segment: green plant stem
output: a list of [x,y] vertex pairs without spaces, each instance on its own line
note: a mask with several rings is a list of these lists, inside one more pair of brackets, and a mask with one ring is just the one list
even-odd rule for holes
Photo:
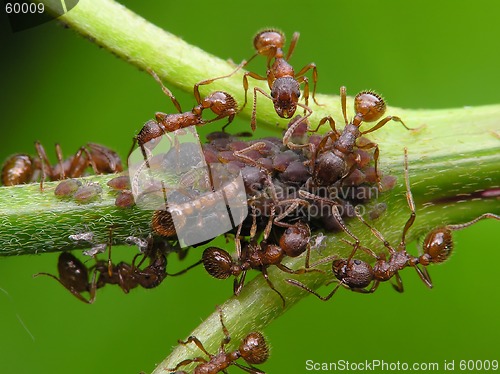
[[[417,208],[417,219],[408,236],[409,242],[424,235],[432,228],[449,223],[465,222],[485,212],[500,213],[498,198],[500,179],[500,104],[482,107],[439,110],[407,110],[389,107],[388,114],[401,116],[408,126],[419,129],[414,131],[407,131],[398,124],[392,123],[372,134],[371,138],[380,144],[382,171],[398,176],[398,185],[391,191],[380,196],[378,202],[386,202],[389,210],[374,223],[390,242],[396,244],[400,238],[402,228],[409,215],[402,175],[403,146],[409,148],[411,185]],[[111,0],[82,0],[72,11],[61,17],[61,21],[103,47],[141,69],[152,69],[167,83],[191,92],[194,83],[208,78],[230,73],[235,67],[227,62],[210,55],[149,23]],[[54,250],[67,249],[69,244],[56,229],[68,223],[63,231],[65,237],[87,228],[94,221],[98,226],[93,227],[103,239],[110,225],[120,226],[117,243],[128,235],[140,235],[149,231],[149,217],[147,212],[137,210],[121,211],[112,206],[112,197],[103,196],[102,202],[84,206],[70,206],[49,196],[48,191],[42,195],[35,185],[0,189],[0,216],[2,227],[0,246],[4,254],[31,253],[43,250]],[[238,298],[230,298],[223,306],[225,321],[235,344],[250,330],[262,329],[307,294],[300,289],[286,284],[283,280],[291,276],[271,268],[268,275],[287,300],[286,309],[282,308],[281,301],[260,276],[247,284]],[[197,336],[209,351],[215,352],[222,338],[218,315],[212,314],[192,334]],[[332,115],[338,123],[343,124],[338,96],[318,95],[318,101],[326,105],[319,107],[311,103],[314,113],[310,119],[313,124],[326,115]],[[239,102],[243,102],[242,71],[229,78],[217,81],[202,90],[203,94],[215,90],[223,90],[232,94]],[[202,353],[193,346],[178,346],[170,356],[156,368],[155,373],[164,373],[182,360],[198,356]],[[330,234],[320,254],[313,252],[313,259],[330,255],[346,256],[351,248],[339,240],[339,234]],[[284,128],[286,120],[278,120],[269,100],[259,98],[258,124],[275,128],[276,121]],[[356,220],[350,220],[349,225],[364,244],[374,249],[381,248],[369,231]],[[315,290],[331,277],[328,272],[303,275],[299,279]],[[287,264],[295,269],[303,265],[303,258],[289,260]],[[248,104],[240,115],[250,117],[251,108]],[[13,200],[14,190],[20,200]],[[480,193],[490,191],[489,198]],[[34,220],[39,215],[44,219]]]

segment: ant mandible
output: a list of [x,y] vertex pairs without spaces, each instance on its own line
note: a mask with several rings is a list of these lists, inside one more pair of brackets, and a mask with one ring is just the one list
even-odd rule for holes
[[63,161],[62,151],[59,144],[55,145],[58,162],[55,166],[51,166],[44,148],[39,141],[35,141],[35,147],[38,157],[34,157],[24,154],[17,154],[10,157],[4,164],[2,170],[2,184],[8,186],[33,182],[40,178],[40,190],[43,190],[43,184],[46,178],[53,181],[68,178],[74,178],[82,176],[87,168],[91,166],[95,174],[113,173],[122,171],[123,169],[120,158],[116,152],[102,145],[93,143],[89,143],[82,147],[72,156]]
[[[193,342],[208,358],[208,360],[202,357],[197,357],[181,361],[173,368],[167,368],[168,371],[180,374],[186,374],[186,371],[177,371],[180,367],[188,365],[192,363],[199,363],[195,368],[193,374],[214,374],[222,372],[226,373],[226,370],[229,366],[234,365],[249,373],[256,374],[266,374],[264,372],[251,365],[264,363],[269,358],[269,350],[264,337],[261,332],[250,332],[242,341],[237,350],[229,352],[224,348],[231,340],[230,334],[223,321],[223,313],[221,308],[217,307],[220,321],[224,335],[224,339],[221,342],[218,352],[214,355],[209,353],[205,348],[200,340],[195,336],[189,336],[186,341],[178,341],[179,344],[186,345]],[[244,366],[235,361],[241,358],[250,366]]]
[[[407,149],[405,147],[405,171],[406,197],[411,213],[403,229],[401,241],[396,251],[384,237],[381,233],[365,221],[356,206],[355,213],[358,219],[369,228],[376,238],[382,242],[389,252],[389,260],[383,255],[378,255],[370,249],[362,246],[356,246],[348,259],[337,259],[332,262],[332,272],[340,282],[327,296],[323,297],[305,285],[293,279],[286,279],[288,283],[304,289],[325,302],[333,296],[341,285],[356,292],[365,293],[374,293],[381,282],[390,280],[395,275],[397,283],[392,285],[396,291],[403,292],[404,288],[399,272],[406,267],[414,267],[420,278],[428,288],[432,288],[432,281],[425,267],[432,263],[441,263],[450,257],[453,246],[451,231],[459,230],[470,226],[482,219],[489,218],[500,220],[500,216],[490,213],[486,213],[466,223],[446,226],[432,230],[425,238],[423,246],[424,253],[417,257],[413,256],[406,251],[406,235],[416,219],[416,210],[409,182]],[[358,247],[377,260],[373,266],[362,260],[352,258]],[[338,256],[332,256],[319,261],[314,266],[334,259]],[[365,289],[371,284],[371,288]]]
[[[320,123],[320,125],[328,121],[332,129],[321,141],[316,149],[312,163],[313,167],[313,182],[318,185],[330,185],[347,177],[355,168],[356,162],[354,155],[354,149],[368,149],[375,148],[374,154],[375,172],[377,182],[380,186],[380,179],[378,173],[378,167],[379,149],[376,143],[367,141],[362,144],[356,142],[360,137],[368,133],[378,130],[391,120],[399,122],[408,130],[413,130],[406,126],[400,118],[395,116],[387,116],[379,121],[386,111],[386,104],[382,97],[372,91],[363,91],[357,94],[354,100],[355,115],[351,122],[348,121],[346,107],[346,88],[342,85],[340,92],[343,116],[345,121],[345,126],[341,133],[336,130],[334,121],[329,117],[325,117]],[[360,131],[359,128],[363,122],[374,122],[378,121],[376,125],[365,131]]]

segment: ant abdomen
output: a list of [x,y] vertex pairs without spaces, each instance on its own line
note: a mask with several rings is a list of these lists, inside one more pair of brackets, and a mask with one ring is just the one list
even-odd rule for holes
[[356,95],[354,102],[355,108],[356,116],[359,116],[362,121],[368,122],[372,122],[377,120],[382,117],[386,110],[386,105],[384,100],[381,96],[376,93],[372,91],[362,91]]
[[372,266],[366,262],[358,259],[354,259],[350,261],[343,259],[333,261],[332,266],[332,270],[336,278],[351,289],[362,289],[368,286],[374,280],[374,274]]
[[260,54],[265,56],[274,55],[276,48],[283,48],[285,41],[285,37],[279,30],[270,30],[264,30],[258,33],[255,37],[253,42],[255,50]]
[[226,279],[233,274],[233,260],[228,252],[216,247],[208,247],[203,253],[202,259],[205,270],[213,277],[219,279]]
[[269,350],[264,337],[260,332],[250,332],[245,338],[240,345],[239,350],[241,356],[247,363],[252,364],[259,364],[263,363],[268,359],[269,355]]

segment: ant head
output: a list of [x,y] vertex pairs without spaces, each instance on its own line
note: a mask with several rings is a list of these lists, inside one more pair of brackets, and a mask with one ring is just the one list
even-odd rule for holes
[[253,42],[255,48],[258,54],[265,56],[272,56],[276,53],[276,49],[283,48],[285,41],[285,37],[283,33],[277,30],[263,30],[256,35]]
[[385,102],[381,96],[376,93],[372,91],[362,91],[356,95],[354,104],[355,108],[356,116],[362,120],[366,122],[371,122],[376,121],[382,117],[385,112],[386,108]]
[[369,285],[373,279],[374,276],[373,269],[369,264],[363,261],[356,259],[352,260],[348,263],[346,259],[339,259],[332,262],[332,270],[336,278],[346,285],[350,288],[363,288]]
[[348,172],[348,168],[346,162],[335,154],[332,152],[328,151],[321,154],[316,160],[314,167],[313,173],[313,177],[314,183],[320,186],[327,186],[332,184],[338,181]]
[[273,84],[271,91],[271,95],[273,99],[274,107],[277,114],[282,118],[291,118],[294,114],[296,110],[298,101],[300,96],[300,89],[299,84],[296,80],[291,77],[282,77],[276,79]]
[[424,253],[421,257],[420,261],[422,265],[426,265],[430,263],[438,263],[443,262],[448,259],[451,254],[453,248],[452,233],[448,228],[444,227],[445,228],[438,228],[431,231],[426,237],[423,244]]
[[213,277],[219,279],[226,279],[233,274],[233,260],[231,256],[227,252],[222,249],[215,247],[208,247],[203,253],[202,259],[204,267],[209,274]]
[[292,257],[296,257],[303,253],[306,249],[310,239],[311,233],[310,229],[308,225],[300,221],[287,228],[281,237],[279,242],[280,246],[287,256]]
[[252,364],[260,364],[264,362],[268,359],[269,355],[269,350],[267,344],[263,335],[259,332],[250,332],[245,338],[240,345],[239,350],[241,356],[247,363]]
[[223,91],[217,91],[212,93],[203,100],[201,104],[204,109],[209,108],[216,114],[219,116],[228,116],[235,113],[237,110],[237,103],[235,99],[229,94]]

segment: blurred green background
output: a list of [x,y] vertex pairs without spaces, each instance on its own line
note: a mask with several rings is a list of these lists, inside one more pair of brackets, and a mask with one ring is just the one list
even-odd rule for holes
[[[385,1],[299,1],[273,2],[258,0],[246,4],[232,1],[133,1],[121,2],[159,26],[217,56],[237,62],[253,54],[252,39],[257,30],[269,27],[281,28],[289,37],[295,31],[302,33],[291,62],[296,68],[315,61],[319,72],[318,93],[337,93],[340,85],[346,85],[350,94],[369,88],[382,93],[391,105],[409,108],[440,108],[500,104],[500,55],[498,50],[500,2],[421,1],[417,2]],[[412,270],[404,271],[405,294],[398,294],[386,283],[373,295],[361,295],[341,290],[328,304],[309,297],[264,330],[272,346],[271,359],[259,368],[270,373],[304,373],[306,359],[318,362],[381,360],[388,362],[438,362],[441,366],[444,361],[500,359],[500,299],[497,285],[500,260],[498,222],[483,222],[455,235],[457,252],[447,263],[430,269],[435,288],[429,291]],[[200,267],[185,277],[167,279],[159,288],[151,290],[133,290],[128,296],[115,286],[100,290],[95,305],[84,305],[51,279],[30,277],[38,271],[56,272],[57,254],[0,258],[0,373],[128,373],[149,372],[168,354],[179,338],[183,338],[232,293],[230,282],[213,280]],[[53,158],[52,144],[59,141],[67,157],[88,141],[105,144],[126,157],[133,136],[155,112],[175,110],[152,78],[55,22],[11,35],[4,19],[2,23],[0,86],[1,160],[16,152],[34,153],[33,141],[40,140]],[[136,251],[132,247],[114,251],[117,260],[131,258]],[[173,90],[185,109],[195,102],[190,95]],[[193,250],[185,264],[194,262],[201,252]],[[262,58],[252,69],[264,73]],[[185,267],[173,260],[173,269]]]

